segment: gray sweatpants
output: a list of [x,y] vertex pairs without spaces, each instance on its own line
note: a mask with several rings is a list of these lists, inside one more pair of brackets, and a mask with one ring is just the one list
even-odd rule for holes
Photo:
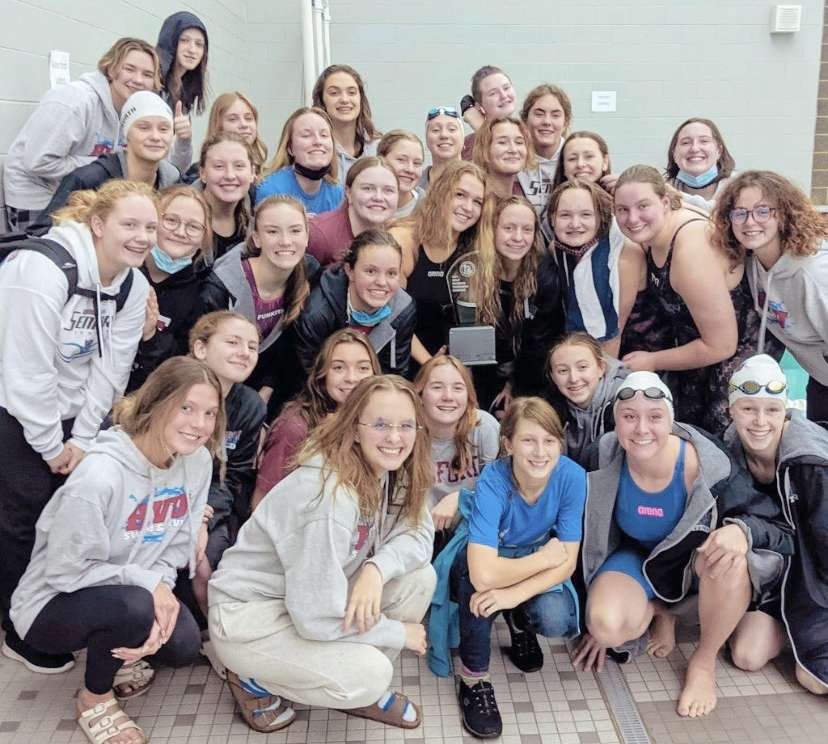
[[[215,651],[224,666],[243,677],[252,677],[265,689],[290,701],[318,707],[349,709],[374,704],[389,687],[393,663],[400,651],[353,642],[307,640],[298,634],[288,613],[284,600],[275,599],[252,602],[230,602],[212,606],[209,612],[210,637]],[[384,584],[380,610],[389,618],[410,623],[420,622],[429,606],[437,580],[431,564]]]

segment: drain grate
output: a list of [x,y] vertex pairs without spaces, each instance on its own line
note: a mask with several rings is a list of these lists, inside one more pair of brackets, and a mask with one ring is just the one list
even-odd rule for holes
[[595,675],[601,687],[609,709],[615,720],[615,724],[623,744],[651,744],[651,740],[636,706],[630,690],[622,672],[616,663],[608,659],[602,672]]

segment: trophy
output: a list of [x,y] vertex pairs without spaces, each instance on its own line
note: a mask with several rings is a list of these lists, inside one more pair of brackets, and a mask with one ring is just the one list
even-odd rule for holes
[[468,252],[456,258],[447,271],[445,275],[454,316],[455,325],[449,330],[449,353],[468,366],[496,364],[495,345],[495,328],[490,325],[481,325],[477,323],[476,283],[474,279],[480,259],[479,252]]

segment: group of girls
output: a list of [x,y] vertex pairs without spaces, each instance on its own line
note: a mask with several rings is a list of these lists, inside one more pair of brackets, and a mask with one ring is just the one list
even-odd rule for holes
[[[393,660],[403,648],[425,655],[437,675],[452,672],[450,647],[459,645],[458,698],[465,728],[477,737],[497,736],[503,730],[489,670],[492,622],[502,611],[511,637],[508,658],[525,673],[544,665],[537,635],[582,637],[574,663],[600,669],[607,654],[621,661],[643,650],[664,657],[674,649],[676,611],[697,600],[701,632],[676,710],[683,716],[704,715],[714,708],[716,654],[729,639],[734,664],[759,669],[791,640],[801,684],[816,694],[828,690],[826,587],[828,435],[815,421],[828,418],[827,224],[793,183],[766,171],[733,172],[734,161],[713,121],[688,119],[672,137],[665,174],[644,164],[613,174],[606,141],[595,132],[570,131],[574,111],[564,90],[546,83],[531,90],[520,111],[510,77],[494,66],[478,69],[461,110],[439,105],[425,114],[425,146],[413,132],[376,129],[360,74],[344,64],[323,71],[309,106],[290,115],[269,164],[254,105],[242,93],[224,93],[212,105],[206,138],[192,166],[190,116],[205,109],[207,30],[195,16],[180,12],[164,22],[157,49],[134,38],[118,41],[88,78],[46,96],[13,145],[6,173],[8,223],[43,235],[7,245],[0,273],[5,311],[0,319],[0,436],[11,467],[0,468],[0,535],[8,549],[0,573],[5,655],[42,674],[71,669],[76,651],[87,647],[86,675],[76,703],[80,728],[96,744],[142,742],[146,736],[117,704],[150,689],[157,666],[189,664],[201,649],[225,678],[246,722],[257,731],[273,732],[294,721],[293,703],[329,707],[406,729],[421,725],[420,707],[390,686]],[[466,325],[492,329],[493,360],[470,367],[451,353],[451,330]],[[71,104],[102,124],[94,135],[48,125],[59,140],[38,156],[45,120]],[[776,360],[786,348],[808,373],[807,418],[787,406],[789,386]],[[476,131],[464,139],[463,117]]]

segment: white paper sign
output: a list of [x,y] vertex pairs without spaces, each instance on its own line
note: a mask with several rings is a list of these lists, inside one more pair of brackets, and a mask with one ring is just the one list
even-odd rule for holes
[[51,50],[49,56],[49,67],[50,85],[52,89],[60,85],[65,84],[70,82],[70,56],[68,52],[57,50]]
[[592,112],[616,112],[616,91],[592,91],[592,103],[591,108]]

